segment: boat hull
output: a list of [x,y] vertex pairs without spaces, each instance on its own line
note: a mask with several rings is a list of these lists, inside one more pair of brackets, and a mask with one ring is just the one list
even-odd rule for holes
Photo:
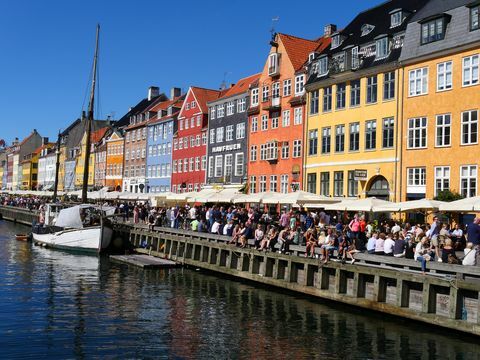
[[82,229],[67,229],[53,233],[41,234],[33,233],[33,241],[47,247],[65,250],[93,253],[98,253],[105,249],[109,246],[114,231],[109,227],[96,226]]

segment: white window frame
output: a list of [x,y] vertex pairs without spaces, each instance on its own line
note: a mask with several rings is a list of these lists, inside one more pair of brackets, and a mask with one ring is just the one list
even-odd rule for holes
[[233,175],[233,154],[227,154],[225,155],[224,173],[224,177],[231,176]]
[[[450,190],[450,176],[451,172],[450,170],[450,166],[437,166],[435,167],[434,168],[434,196],[438,196],[440,190],[441,191]],[[445,186],[445,181],[448,181],[448,187]],[[437,182],[440,182],[440,186],[438,188],[437,186]]]
[[250,106],[253,107],[258,106],[259,102],[259,89],[257,88],[255,88],[251,90],[251,102]]
[[[417,118],[412,118],[408,119],[407,128],[407,149],[422,149],[427,148],[428,144],[428,117],[419,117]],[[424,138],[424,144],[420,140],[420,146],[415,146],[415,141],[418,136],[416,135],[420,135],[420,139]],[[413,146],[410,146],[410,141],[411,137],[413,140]],[[416,123],[418,119],[421,122],[419,127]],[[421,124],[425,118],[425,125]],[[425,136],[421,136],[423,131],[425,132]],[[410,125],[413,124],[413,126]]]
[[[208,177],[213,177],[214,171],[214,158],[213,156],[209,156],[208,173]],[[182,160],[178,161],[181,162],[181,161]]]
[[[478,117],[479,115],[479,111],[477,110],[470,110],[462,112],[461,117],[461,145],[471,145],[478,144],[478,132],[479,130],[478,125],[479,121]],[[464,136],[465,124],[467,128],[469,135],[469,140],[468,142],[464,142]],[[470,140],[473,125],[475,125],[476,129],[475,134],[476,134],[475,138],[475,142]],[[476,119],[472,121],[473,114],[475,113],[476,115]],[[468,113],[468,119],[469,120],[465,121],[465,115],[467,115]]]
[[215,164],[214,173],[214,177],[220,177],[222,176],[223,166],[223,155],[218,155],[216,156],[215,157]]
[[226,112],[226,115],[229,116],[233,115],[234,113],[234,101],[229,101],[228,103],[227,101],[226,110],[227,108]]
[[257,132],[258,130],[258,117],[252,117],[251,126],[250,132],[253,133],[253,132]]
[[242,98],[237,100],[237,113],[242,113],[246,111],[246,99],[244,98]]
[[453,61],[445,61],[437,64],[437,92],[447,91],[453,88]]
[[228,125],[227,127],[226,125],[225,137],[225,141],[232,141],[233,139],[233,135],[234,129],[233,125]]
[[283,95],[284,97],[292,95],[291,94],[291,86],[292,80],[290,79],[286,79],[284,80],[283,81]]
[[245,161],[245,157],[243,152],[241,152],[235,154],[235,176],[240,177],[238,176],[243,176],[245,171],[244,167]]
[[[477,165],[463,165],[461,166],[460,167],[460,185],[459,183],[460,194],[465,197],[469,197],[476,196],[478,188],[478,170]],[[470,196],[470,191],[472,190],[470,181],[471,179],[475,179],[475,193]],[[464,193],[462,185],[463,180],[467,180],[466,195]],[[463,176],[463,170],[466,169],[468,173],[468,175],[467,176]],[[473,169],[474,173],[474,176],[471,175]]]
[[304,87],[305,79],[305,74],[302,74],[295,76],[295,96],[303,95],[305,91]]
[[220,127],[216,128],[216,143],[220,143],[224,141],[224,127]]
[[301,107],[297,107],[295,108],[294,109],[294,125],[301,125],[303,121],[303,108]]
[[426,167],[411,167],[407,168],[407,186],[414,186],[418,187],[419,186],[426,186]]
[[409,71],[409,97],[419,96],[428,94],[428,67],[421,67],[423,68],[413,69]]
[[290,126],[290,110],[284,110],[282,113],[282,127],[286,127]]
[[250,162],[257,161],[257,154],[258,156],[257,148],[258,150],[257,145],[251,145],[250,148]]
[[256,193],[256,176],[252,176],[254,175],[250,176],[249,187],[249,193],[252,194]]
[[[452,121],[451,114],[440,114],[436,116],[436,120],[435,127],[436,125],[435,134],[435,147],[450,147],[452,142]],[[445,133],[446,129],[449,129],[449,136],[448,143],[446,143],[445,138]],[[439,139],[439,135],[441,135],[440,137]],[[441,139],[441,141],[438,140]]]
[[[278,179],[277,175],[270,175],[270,188],[269,186],[270,191],[275,192],[279,191],[278,190]],[[275,186],[272,186],[273,185]]]
[[237,123],[236,128],[236,140],[245,138],[245,134],[246,132],[245,127],[245,123],[241,122],[243,123]]
[[[477,85],[479,84],[480,58],[480,54],[476,54],[462,58],[462,86],[467,87]],[[467,64],[468,61],[468,66]]]
[[287,174],[282,174],[280,177],[280,192],[285,194],[288,193],[289,177],[289,175]]
[[302,156],[302,140],[300,139],[298,139],[293,141],[293,147],[292,158],[298,158]]
[[261,122],[261,131],[267,131],[268,129],[268,116],[266,115],[262,115]]

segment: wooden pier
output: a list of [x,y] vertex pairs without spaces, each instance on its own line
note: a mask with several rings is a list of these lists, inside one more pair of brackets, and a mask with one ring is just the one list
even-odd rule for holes
[[144,254],[133,254],[131,255],[110,255],[109,257],[111,261],[124,264],[131,265],[145,269],[173,268],[177,266],[176,262],[169,260],[151,256]]

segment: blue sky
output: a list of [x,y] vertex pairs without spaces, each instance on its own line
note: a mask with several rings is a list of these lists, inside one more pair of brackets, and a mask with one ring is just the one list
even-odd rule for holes
[[173,85],[186,89],[189,85],[217,88],[227,72],[226,82],[230,83],[261,70],[269,49],[268,41],[273,17],[280,17],[275,26],[277,31],[307,38],[314,38],[323,34],[323,26],[329,22],[343,27],[359,12],[377,4],[382,0],[337,0],[333,2],[322,1],[246,0],[163,1],[159,0],[114,1],[90,0],[74,1],[2,0],[0,4],[0,121],[0,138],[10,143],[17,135],[21,140],[35,128],[44,136],[55,138],[59,129],[67,127],[81,112],[84,100],[93,54],[96,23],[101,25],[99,77],[100,90],[98,118],[111,114],[117,119],[147,94],[147,88],[154,84],[167,93]]

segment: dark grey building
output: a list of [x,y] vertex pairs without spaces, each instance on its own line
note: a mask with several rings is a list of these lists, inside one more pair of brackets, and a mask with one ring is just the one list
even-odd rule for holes
[[248,126],[248,116],[247,112],[249,97],[249,90],[252,85],[258,81],[260,73],[242,79],[236,84],[225,90],[223,96],[216,100],[208,103],[209,111],[207,157],[207,170],[206,179],[207,184],[243,184],[247,171],[246,167],[248,156],[247,150],[248,148],[247,130]]

